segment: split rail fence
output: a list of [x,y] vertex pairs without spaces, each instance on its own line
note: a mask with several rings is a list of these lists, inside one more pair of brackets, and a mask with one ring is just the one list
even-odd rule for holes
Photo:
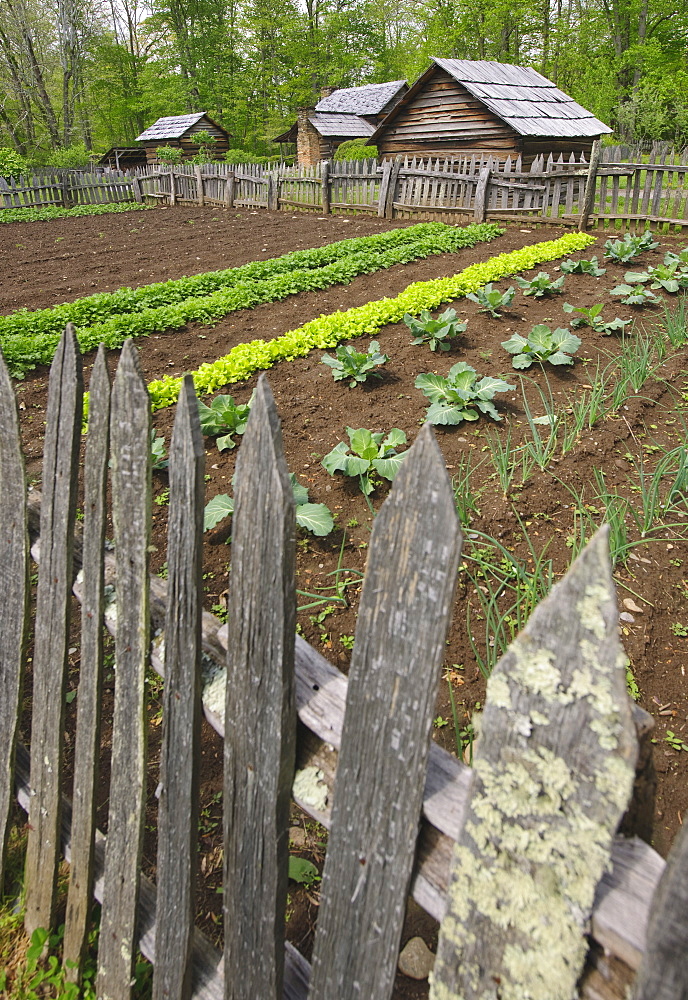
[[[71,324],[61,340],[51,369],[41,497],[26,494],[16,397],[0,358],[0,727],[0,843],[5,849],[14,793],[28,814],[25,885],[27,931],[55,925],[57,868],[62,852],[71,861],[63,951],[75,978],[88,941],[92,895],[102,902],[96,985],[99,998],[129,1000],[136,948],[154,963],[153,997],[241,1000],[388,1000],[392,993],[408,892],[442,925],[431,996],[437,1000],[494,996],[494,982],[509,983],[509,996],[571,997],[588,954],[580,997],[620,999],[639,965],[635,1000],[678,1000],[686,991],[688,844],[684,831],[666,867],[646,842],[618,834],[620,819],[628,835],[647,821],[649,717],[628,700],[605,528],[599,532],[509,649],[491,677],[472,770],[431,742],[430,732],[461,549],[461,534],[448,475],[430,427],[423,428],[375,521],[348,679],[295,633],[295,510],[276,408],[266,378],[261,378],[237,461],[228,625],[202,611],[203,446],[192,379],[185,377],[170,446],[168,580],[148,575],[151,508],[150,403],[134,346],[126,342],[112,387],[102,345],[91,375],[89,425],[84,461],[84,523],[75,534],[83,387],[82,362]],[[224,740],[224,956],[194,928],[194,880],[197,856],[201,711]],[[329,830],[312,964],[284,940],[291,799]],[[163,732],[157,808],[157,885],[140,873],[147,774],[144,675],[149,664],[164,677]],[[107,838],[95,828],[103,675],[103,621],[116,639]],[[64,797],[64,713],[72,591],[81,603],[81,642],[72,803]],[[33,633],[31,749],[18,741],[27,635]],[[29,622],[29,555],[39,563],[35,615]],[[108,474],[112,499],[114,554],[104,548]]]

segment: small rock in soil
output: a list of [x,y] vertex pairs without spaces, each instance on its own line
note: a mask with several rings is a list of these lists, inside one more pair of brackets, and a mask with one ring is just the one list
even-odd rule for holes
[[406,944],[399,956],[398,968],[407,977],[418,980],[427,979],[434,966],[435,957],[421,937],[413,937]]

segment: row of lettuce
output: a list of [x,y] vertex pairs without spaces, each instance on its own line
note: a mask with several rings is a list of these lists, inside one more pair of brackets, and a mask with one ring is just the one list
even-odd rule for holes
[[95,294],[47,309],[17,311],[0,319],[0,345],[12,375],[19,377],[39,364],[50,363],[65,324],[74,323],[82,352],[93,349],[101,343],[112,349],[120,348],[127,337],[138,337],[181,327],[190,322],[213,323],[234,311],[276,301],[300,292],[319,290],[350,282],[357,276],[439,254],[452,252],[497,238],[503,231],[493,224],[474,225],[462,228],[436,223],[424,223],[371,236],[340,241],[324,247],[293,252],[277,258],[255,262],[239,267],[132,288],[122,288],[114,292]]
[[157,207],[152,205],[126,202],[88,205],[78,205],[71,208],[64,208],[59,206],[23,207],[4,208],[0,213],[0,223],[31,222],[50,221],[55,219],[98,215],[118,214],[126,212],[151,210]]

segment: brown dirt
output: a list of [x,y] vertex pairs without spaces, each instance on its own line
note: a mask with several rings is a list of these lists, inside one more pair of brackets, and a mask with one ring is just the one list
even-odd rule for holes
[[[299,587],[330,596],[342,544],[348,606],[324,613],[328,605],[301,611],[298,619],[305,637],[346,672],[350,655],[345,637],[353,635],[372,516],[356,485],[328,475],[319,461],[353,426],[385,431],[400,426],[413,442],[426,410],[426,398],[413,386],[417,373],[435,371],[444,375],[453,362],[465,360],[484,375],[502,375],[518,389],[497,399],[504,421],[500,426],[487,419],[436,432],[451,474],[457,476],[470,459],[476,508],[467,527],[464,554],[469,567],[485,533],[532,570],[534,553],[545,553],[557,578],[570,563],[575,503],[567,487],[581,492],[595,522],[602,522],[601,507],[595,496],[594,468],[604,470],[608,491],[637,499],[633,460],[651,470],[663,450],[685,442],[687,377],[685,349],[671,350],[652,376],[614,412],[585,432],[565,456],[559,450],[544,472],[535,468],[524,484],[517,475],[505,494],[497,482],[491,460],[493,433],[504,439],[509,427],[515,444],[529,436],[519,380],[500,344],[513,330],[528,331],[537,322],[566,326],[562,301],[583,305],[607,301],[606,318],[631,316],[633,310],[610,301],[607,291],[620,281],[626,268],[608,264],[605,277],[568,276],[563,296],[538,300],[517,294],[511,311],[494,321],[464,299],[453,304],[469,328],[446,356],[413,346],[404,324],[384,328],[376,338],[390,358],[382,379],[354,390],[333,381],[318,352],[271,369],[269,379],[281,413],[287,461],[316,502],[327,502],[337,517],[337,530],[325,540],[303,535],[298,544]],[[0,251],[9,262],[0,294],[0,311],[44,306],[99,290],[150,282],[276,256],[287,251],[406,224],[381,222],[373,218],[238,211],[180,208],[142,214],[0,226]],[[618,591],[623,639],[644,708],[654,716],[658,786],[652,844],[665,855],[688,806],[688,753],[673,749],[664,738],[669,729],[688,742],[686,683],[688,561],[685,533],[663,528],[616,567]],[[350,284],[229,315],[212,328],[195,325],[139,341],[141,364],[147,379],[190,370],[229,351],[234,344],[259,337],[274,337],[316,316],[397,293],[412,281],[452,274],[471,263],[505,251],[561,235],[556,228],[515,225],[493,243],[357,278]],[[472,630],[480,647],[480,605],[464,568],[460,575],[437,707],[436,740],[457,753],[448,682],[455,696],[460,728],[464,730],[484,697],[485,683],[467,634]],[[221,752],[218,738],[208,729],[204,734],[202,857],[201,925],[219,934],[221,862],[216,794],[221,786]],[[525,373],[524,394],[535,415],[544,413],[535,384],[552,394],[559,413],[580,396],[597,370],[620,352],[620,340],[582,329],[583,344],[572,367],[542,370],[536,365]],[[48,371],[40,370],[18,385],[29,474],[39,478]],[[207,533],[204,560],[207,608],[221,607],[227,584],[228,524]],[[292,885],[290,937],[308,954],[317,906],[317,892]],[[236,451],[220,453],[209,439],[206,447],[207,499],[230,490]],[[165,561],[165,474],[154,474],[154,571]],[[322,832],[294,814],[301,852],[320,861]],[[434,948],[436,927],[414,907],[403,938],[420,932]],[[671,236],[660,236],[661,247],[642,256],[640,266],[659,263],[665,250],[684,244]],[[397,998],[426,996],[426,986],[398,977]],[[155,427],[169,442],[173,412],[169,409],[155,414]],[[227,389],[240,403],[249,400],[256,377]],[[656,306],[633,314],[648,331],[662,316]],[[381,483],[370,500],[377,510],[388,488]],[[597,245],[576,256],[602,256],[602,236]],[[541,268],[557,274],[558,260]],[[86,380],[93,357],[86,357]],[[465,625],[469,606],[473,627]]]

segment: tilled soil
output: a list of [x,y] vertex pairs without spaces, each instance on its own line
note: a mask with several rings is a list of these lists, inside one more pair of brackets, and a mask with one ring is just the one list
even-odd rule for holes
[[[487,419],[435,431],[456,486],[470,461],[474,509],[465,532],[465,566],[489,535],[530,569],[542,553],[558,578],[570,563],[577,509],[585,508],[597,524],[604,520],[593,470],[603,470],[607,491],[637,499],[638,463],[649,471],[663,451],[684,444],[688,379],[685,348],[668,350],[652,375],[613,412],[582,433],[566,455],[558,445],[547,466],[500,486],[493,462],[496,435],[517,445],[529,438],[525,402],[536,417],[544,413],[540,391],[551,394],[556,413],[563,413],[622,349],[621,338],[577,330],[583,342],[572,367],[531,367],[521,383],[500,343],[516,331],[526,333],[536,322],[565,327],[564,300],[582,307],[605,301],[605,319],[636,317],[635,337],[655,328],[663,313],[659,306],[636,312],[608,297],[628,268],[606,263],[606,276],[568,275],[563,295],[536,300],[518,293],[510,310],[495,321],[464,299],[451,304],[469,327],[446,355],[412,345],[405,324],[385,327],[375,338],[389,358],[381,377],[354,389],[334,381],[319,352],[275,367],[267,374],[282,418],[285,450],[290,469],[309,490],[311,502],[326,502],[336,516],[336,532],[322,540],[303,534],[298,543],[299,588],[332,597],[333,571],[343,565],[348,608],[322,606],[301,611],[298,623],[305,637],[343,670],[347,670],[373,515],[355,483],[328,476],[320,461],[352,426],[378,430],[403,429],[413,443],[428,404],[413,382],[420,372],[444,373],[458,360],[466,361],[482,374],[505,377],[516,389],[497,398],[503,424]],[[232,266],[399,225],[372,218],[181,208],[146,213],[0,226],[0,248],[6,263],[0,298],[0,311],[47,306],[86,294]],[[688,646],[688,553],[682,528],[664,528],[636,547],[616,567],[621,631],[642,706],[655,717],[655,762],[658,784],[652,844],[666,855],[688,805],[687,754],[666,741],[667,730],[686,740],[688,726],[685,669]],[[147,379],[189,371],[249,339],[274,337],[317,316],[396,294],[413,281],[450,275],[476,261],[563,234],[556,227],[515,226],[489,244],[356,278],[352,283],[231,314],[211,328],[195,324],[139,341],[142,369]],[[434,735],[450,752],[459,753],[449,694],[451,685],[465,739],[473,713],[484,698],[485,684],[469,635],[485,656],[478,597],[465,569],[459,575],[456,604],[438,697]],[[204,740],[201,923],[217,937],[222,898],[214,891],[221,879],[218,791],[221,787],[221,756],[218,739],[207,729]],[[39,480],[48,370],[39,370],[18,384],[28,474]],[[222,609],[227,583],[229,522],[206,533],[204,567],[207,609]],[[315,891],[293,886],[290,936],[308,954],[317,906]],[[207,499],[231,490],[236,450],[219,453],[211,439],[206,442]],[[156,472],[152,567],[158,572],[165,562],[166,476]],[[295,816],[294,838],[304,853],[320,863],[322,832]],[[403,939],[420,932],[434,949],[436,927],[414,907]],[[659,236],[661,246],[630,265],[636,269],[660,262],[665,251],[684,243],[671,236]],[[396,997],[426,996],[426,987],[399,976]],[[227,388],[239,403],[248,401],[258,376]],[[169,443],[173,411],[155,413],[154,425]],[[573,257],[602,257],[603,235],[595,246]],[[383,481],[370,499],[377,510],[388,489]],[[558,277],[558,260],[541,268]],[[683,510],[667,519],[682,525]],[[85,357],[86,381],[93,357]]]

